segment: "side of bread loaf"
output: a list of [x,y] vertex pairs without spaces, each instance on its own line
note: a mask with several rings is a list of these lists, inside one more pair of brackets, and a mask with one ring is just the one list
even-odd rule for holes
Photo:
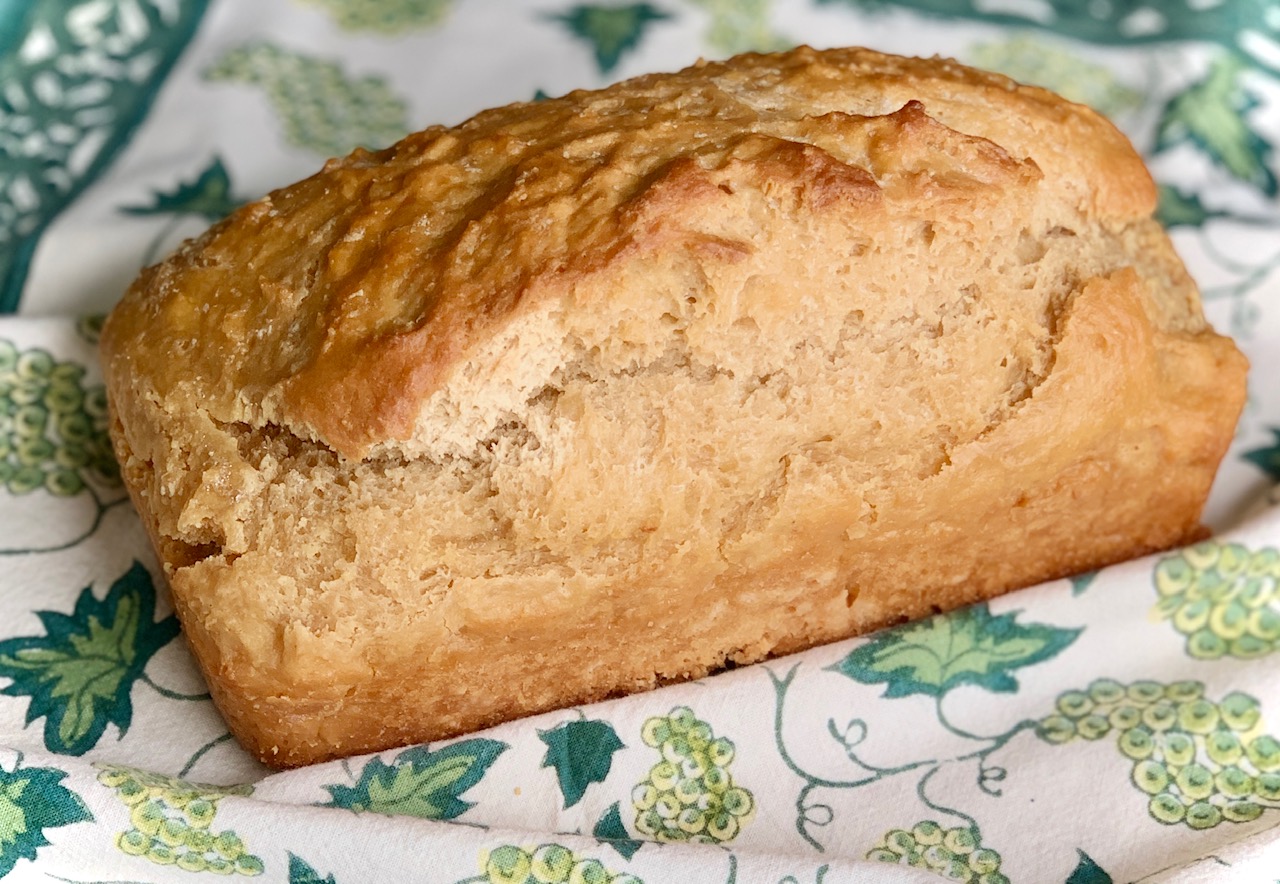
[[1244,399],[1245,360],[1204,322],[1196,289],[1154,220],[1155,186],[1125,138],[1098,115],[1044,92],[947,62],[808,48],[641,78],[608,89],[486,112],[454,129],[431,128],[379,153],[359,152],[243,209],[138,279],[103,330],[104,361],[123,473],[162,560],[190,644],[235,735],[268,764],[290,765],[447,736],[532,712],[636,690],[828,641],[1189,540]]

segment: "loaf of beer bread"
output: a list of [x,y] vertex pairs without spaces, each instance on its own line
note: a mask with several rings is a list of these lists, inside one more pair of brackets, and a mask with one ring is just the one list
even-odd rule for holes
[[379,152],[360,151],[245,207],[140,276],[109,319],[102,342],[117,450],[131,494],[155,544],[189,643],[234,734],[268,765],[291,766],[458,734],[527,714],[648,688],[857,634],[1201,537],[1200,511],[1244,400],[1245,359],[1206,324],[1195,287],[1153,215],[1157,189],[1129,142],[1100,115],[1048,93],[947,61],[898,58],[861,49],[800,50],[743,57],[485,112],[454,128],[431,127]]

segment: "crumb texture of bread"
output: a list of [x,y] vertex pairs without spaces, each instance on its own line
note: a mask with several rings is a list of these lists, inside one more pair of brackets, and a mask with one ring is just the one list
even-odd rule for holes
[[804,48],[638,78],[606,89],[484,112],[455,128],[430,128],[378,153],[360,151],[244,208],[139,277],[103,330],[104,363],[124,476],[164,566],[186,634],[217,703],[240,740],[269,765],[291,766],[453,735],[530,713],[642,689],[860,633],[1199,537],[1199,513],[1244,401],[1245,359],[1204,321],[1198,293],[1153,215],[1156,188],[1129,142],[1099,115],[1043,91],[943,60]]

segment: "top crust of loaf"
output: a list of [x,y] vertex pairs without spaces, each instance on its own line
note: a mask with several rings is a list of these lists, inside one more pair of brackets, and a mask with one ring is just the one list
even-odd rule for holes
[[[934,209],[957,218],[981,209],[980,190],[1015,190],[1038,180],[1041,212],[1086,219],[1113,230],[1151,214],[1156,199],[1152,180],[1123,136],[1096,113],[1046,92],[940,59],[904,59],[859,49],[817,51],[807,48],[637,78],[606,89],[487,111],[452,129],[433,127],[380,152],[358,151],[312,177],[246,206],[136,281],[103,335],[109,370],[116,379],[171,404],[184,399],[217,424],[278,427],[351,457],[461,455],[565,365],[575,322],[557,315],[567,308],[603,316],[602,304],[568,303],[578,282],[634,254],[676,244],[719,261],[739,261],[754,252],[752,224],[770,224],[770,214],[823,213],[838,204],[872,207],[886,198],[952,203]],[[793,205],[744,206],[731,179],[758,179],[791,188]],[[1167,321],[1195,321],[1194,304],[1172,304]]]

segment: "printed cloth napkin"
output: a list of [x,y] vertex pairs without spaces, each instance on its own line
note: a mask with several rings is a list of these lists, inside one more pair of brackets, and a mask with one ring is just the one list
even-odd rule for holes
[[[1273,0],[535,0],[503,3],[456,0],[0,0],[0,308],[13,315],[0,320],[0,877],[37,882],[199,882],[228,875],[299,884],[377,881],[605,884],[915,882],[1275,881],[1280,874],[1280,474],[1280,4]],[[547,714],[458,739],[280,773],[261,768],[232,741],[188,655],[157,567],[105,443],[105,400],[94,350],[101,317],[138,271],[246,200],[315,171],[325,158],[490,107],[746,50],[782,48],[799,42],[947,55],[1052,88],[1106,112],[1146,155],[1161,186],[1160,213],[1202,288],[1211,321],[1234,336],[1253,361],[1249,402],[1207,510],[1214,539],[866,637],[634,697]]]

